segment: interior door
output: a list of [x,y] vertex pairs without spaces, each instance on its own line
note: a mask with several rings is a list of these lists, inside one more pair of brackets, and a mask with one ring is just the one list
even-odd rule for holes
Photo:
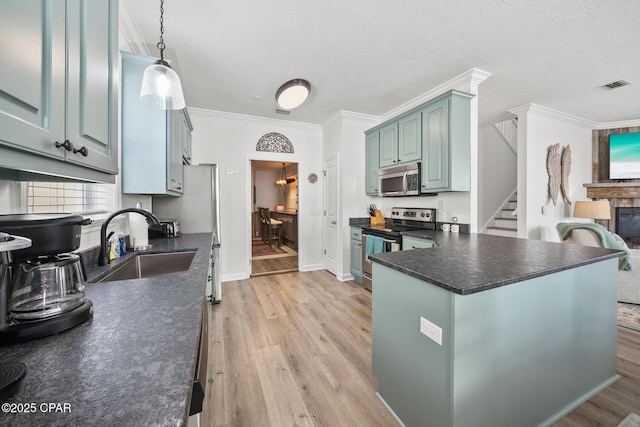
[[337,260],[338,246],[337,201],[337,175],[338,159],[335,157],[324,161],[324,176],[325,174],[324,187],[324,255],[323,259],[324,263],[324,268],[333,274],[337,276]]

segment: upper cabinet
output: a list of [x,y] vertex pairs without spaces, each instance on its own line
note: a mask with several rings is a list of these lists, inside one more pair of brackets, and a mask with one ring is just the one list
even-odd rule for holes
[[414,161],[420,161],[421,157],[420,122],[420,111],[400,117],[400,118],[379,129],[380,141],[380,168],[386,167]]
[[0,7],[3,23],[0,27],[0,37],[3,41],[0,48],[0,165],[3,170],[2,176],[7,177],[9,170],[34,172],[92,181],[115,182],[113,175],[118,173],[117,142],[118,0],[69,0],[65,2],[53,0],[37,1],[1,2]]
[[426,193],[449,191],[470,191],[471,178],[470,143],[470,101],[472,95],[451,91],[435,99],[424,106],[422,110],[422,147],[423,157],[421,165],[421,192]]
[[183,188],[183,163],[190,163],[190,150],[192,126],[186,109],[180,110],[163,110],[139,101],[139,95],[145,68],[154,62],[157,58],[122,52],[122,193],[181,196]]
[[[378,169],[410,162],[421,162],[421,193],[427,194],[448,191],[470,191],[470,103],[471,95],[455,91],[450,91],[438,97],[366,132],[366,194],[377,195],[378,177]],[[379,159],[374,159],[371,153],[371,147],[375,144],[379,144]]]
[[366,175],[365,179],[366,183],[366,195],[376,196],[378,195],[379,177],[378,179],[379,159],[379,151],[380,139],[379,132],[375,131],[366,135],[365,145],[366,157],[366,162],[365,167],[366,171]]

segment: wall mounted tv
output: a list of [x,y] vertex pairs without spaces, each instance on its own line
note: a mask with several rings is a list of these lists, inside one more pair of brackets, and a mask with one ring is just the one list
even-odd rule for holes
[[611,134],[609,137],[609,155],[610,153],[609,176],[610,179],[640,179],[640,132],[620,134]]

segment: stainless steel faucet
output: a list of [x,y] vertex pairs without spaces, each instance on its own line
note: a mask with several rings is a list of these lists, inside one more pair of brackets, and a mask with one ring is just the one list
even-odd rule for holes
[[106,219],[101,226],[100,237],[100,253],[98,259],[98,266],[104,266],[110,263],[109,254],[107,248],[107,228],[112,219],[118,215],[130,212],[137,213],[145,216],[148,224],[160,226],[160,222],[156,216],[146,210],[138,208],[126,208],[115,212]]

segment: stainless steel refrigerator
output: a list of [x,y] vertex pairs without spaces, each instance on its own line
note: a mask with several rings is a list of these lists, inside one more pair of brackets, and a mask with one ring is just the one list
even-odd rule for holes
[[209,232],[213,233],[209,280],[207,284],[206,295],[212,303],[219,303],[222,297],[221,290],[221,270],[220,257],[221,237],[219,199],[219,173],[217,164],[202,164],[198,165],[184,165],[183,194],[178,197],[153,197],[153,204],[152,211],[159,219],[174,219],[178,221],[180,232],[184,234]]

